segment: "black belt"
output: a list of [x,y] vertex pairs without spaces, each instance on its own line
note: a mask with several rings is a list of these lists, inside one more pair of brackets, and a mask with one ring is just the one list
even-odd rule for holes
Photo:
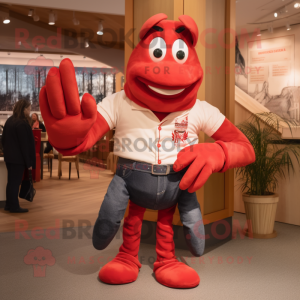
[[126,167],[131,169],[140,171],[150,173],[154,175],[166,175],[174,173],[176,173],[173,169],[173,165],[167,165],[151,164],[143,162],[136,161],[119,157],[118,162],[119,165],[122,165]]

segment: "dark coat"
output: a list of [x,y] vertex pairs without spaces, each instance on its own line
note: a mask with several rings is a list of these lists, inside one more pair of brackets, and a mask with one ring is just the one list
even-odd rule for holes
[[36,163],[35,142],[31,127],[26,121],[12,117],[8,118],[4,126],[2,137],[2,143],[4,155],[4,160],[8,163],[23,164],[27,168],[32,167],[34,170],[36,167]]

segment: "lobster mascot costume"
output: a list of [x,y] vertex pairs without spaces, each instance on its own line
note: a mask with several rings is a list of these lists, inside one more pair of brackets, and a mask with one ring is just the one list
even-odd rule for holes
[[[193,256],[200,256],[204,253],[205,235],[201,214],[195,191],[201,188],[213,172],[224,172],[230,168],[244,166],[255,161],[254,150],[245,136],[216,108],[206,102],[197,99],[197,93],[203,78],[203,72],[195,50],[198,37],[198,29],[193,19],[186,15],[179,16],[179,21],[166,20],[167,16],[161,13],[153,16],[145,22],[140,32],[140,41],[132,53],[128,63],[124,90],[107,97],[97,106],[93,97],[89,94],[84,94],[80,102],[73,64],[69,59],[64,59],[58,68],[51,68],[47,76],[46,85],[40,91],[40,109],[46,125],[50,143],[63,155],[74,155],[89,149],[106,133],[115,127],[115,154],[119,156],[116,174],[110,183],[94,227],[93,236],[93,244],[95,248],[101,250],[107,247],[117,232],[129,201],[129,215],[124,219],[123,234],[123,242],[116,257],[99,270],[99,277],[102,282],[113,284],[125,284],[136,280],[141,266],[138,257],[143,216],[146,208],[158,210],[156,234],[156,247],[157,259],[154,264],[155,279],[165,286],[176,288],[191,288],[199,285],[200,278],[194,269],[176,259],[173,237],[172,221],[174,212],[177,204],[187,244]],[[202,131],[214,139],[214,143],[198,143],[198,134]]]

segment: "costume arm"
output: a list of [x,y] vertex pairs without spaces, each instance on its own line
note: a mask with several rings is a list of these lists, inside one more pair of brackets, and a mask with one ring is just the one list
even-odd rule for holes
[[254,162],[255,160],[255,153],[253,147],[245,135],[234,125],[226,118],[220,127],[211,137],[216,141],[215,143],[219,144],[222,148],[224,152],[225,156],[225,163],[223,167],[219,172],[224,172],[229,169],[239,167],[245,166]]

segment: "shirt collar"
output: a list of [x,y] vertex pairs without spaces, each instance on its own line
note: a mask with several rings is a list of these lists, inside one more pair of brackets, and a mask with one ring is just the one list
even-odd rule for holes
[[[173,112],[171,113],[167,116],[160,122],[162,122],[166,121],[170,119],[174,119],[178,117],[184,116],[188,114],[192,108],[190,108],[190,109],[182,111]],[[132,110],[147,111],[153,114],[154,116],[154,114],[150,109],[146,108],[143,107],[135,103],[134,101],[130,100],[131,104],[131,106]]]
[[134,110],[148,111],[152,111],[150,109],[146,108],[143,107],[134,102],[135,101],[130,100],[131,102],[131,108]]

